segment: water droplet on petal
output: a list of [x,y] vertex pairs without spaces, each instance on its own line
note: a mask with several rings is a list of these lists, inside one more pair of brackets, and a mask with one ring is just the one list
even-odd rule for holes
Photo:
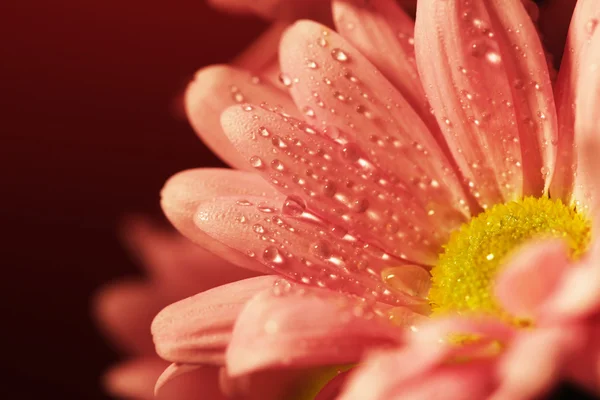
[[388,268],[384,269],[381,274],[383,280],[386,284],[395,289],[415,296],[425,297],[429,291],[431,280],[430,274],[422,267],[415,265],[403,265],[403,266]]
[[282,209],[282,213],[289,216],[296,217],[301,216],[305,211],[306,205],[303,199],[298,196],[292,195],[288,196],[284,202]]
[[263,168],[264,166],[263,162],[261,158],[257,156],[251,156],[249,160],[252,167],[259,169]]
[[331,51],[332,57],[336,60],[340,62],[345,62],[349,61],[349,56],[342,50],[338,48],[336,48]]
[[262,225],[258,224],[254,224],[252,228],[255,233],[257,233],[261,234],[265,233],[265,229]]
[[319,258],[324,259],[331,257],[331,247],[328,242],[327,242],[323,240],[318,240],[318,241],[310,245],[310,250],[312,254]]
[[263,252],[263,259],[267,262],[277,264],[282,264],[284,261],[284,259],[277,248],[278,247],[272,246],[268,246]]
[[285,87],[289,87],[292,86],[293,81],[289,75],[282,73],[280,74],[279,75],[279,80]]
[[316,69],[318,68],[318,64],[313,60],[306,60],[306,64],[308,68],[312,69]]

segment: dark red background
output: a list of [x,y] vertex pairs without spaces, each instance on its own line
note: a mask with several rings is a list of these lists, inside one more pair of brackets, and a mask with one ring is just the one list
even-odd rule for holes
[[0,295],[2,398],[28,399],[49,398],[72,399],[103,399],[97,377],[117,356],[96,332],[89,314],[89,299],[99,285],[124,274],[138,272],[114,234],[120,218],[131,212],[159,214],[158,193],[165,179],[179,170],[196,166],[214,165],[218,162],[196,138],[186,121],[178,114],[175,100],[198,67],[229,60],[258,34],[265,24],[255,19],[228,16],[209,9],[202,0],[13,0],[0,3],[0,161],[1,187],[0,228],[2,232]]

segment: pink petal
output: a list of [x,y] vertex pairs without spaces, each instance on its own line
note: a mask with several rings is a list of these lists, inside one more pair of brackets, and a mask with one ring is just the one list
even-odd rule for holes
[[[577,82],[575,121],[575,152],[578,164],[576,183],[574,197],[577,204],[581,205],[583,209],[588,208],[596,223],[600,222],[597,214],[600,210],[600,178],[598,174],[600,170],[600,162],[598,156],[600,149],[600,128],[598,124],[598,110],[600,106],[600,30],[596,29],[599,20],[593,18],[587,21],[593,25],[593,27],[588,26],[588,35],[589,47],[580,54],[581,65],[576,76]],[[594,10],[600,19],[600,6]]]
[[289,90],[297,105],[305,111],[310,119],[314,115],[321,126],[316,126],[317,130],[324,130],[337,144],[350,148],[345,152],[347,159],[346,164],[352,163],[370,177],[373,172],[380,173],[389,181],[389,188],[412,194],[423,207],[438,227],[441,235],[461,224],[469,213],[460,184],[449,162],[423,122],[397,90],[356,50],[336,33],[321,25],[308,21],[301,21],[292,26],[283,36],[280,48],[280,61],[283,72],[299,82]]
[[166,368],[158,378],[154,388],[154,392],[157,396],[161,391],[161,390],[165,385],[173,380],[178,377],[189,373],[195,371],[202,369],[203,367],[199,365],[189,364],[181,364],[173,363]]
[[376,400],[405,399],[483,399],[490,391],[490,380],[492,376],[489,363],[473,362],[463,364],[443,363],[444,352],[436,346],[424,346],[420,347],[410,346],[397,351],[376,354],[367,359],[350,375],[348,383],[339,400],[361,400],[365,399]]
[[538,314],[540,306],[551,296],[570,265],[564,243],[559,240],[537,242],[527,245],[513,256],[512,260],[508,260],[505,267],[500,273],[496,281],[495,294],[502,305],[503,309],[516,316],[532,318]]
[[551,319],[565,319],[584,318],[597,313],[600,311],[600,268],[598,268],[598,260],[597,258],[588,264],[578,265],[573,267],[565,274],[560,283],[542,311],[544,318]]
[[[553,197],[561,198],[567,202],[571,202],[571,195],[575,189],[575,197],[581,200],[584,183],[581,177],[576,176],[577,168],[577,159],[575,145],[575,141],[580,139],[575,137],[576,92],[583,65],[582,61],[590,51],[589,40],[591,31],[600,16],[600,2],[593,0],[580,0],[573,14],[570,27],[565,50],[555,88],[555,92],[558,115],[559,137],[556,169],[554,174],[550,191]],[[579,92],[585,92],[590,93],[592,89],[588,82],[583,81]],[[564,4],[570,2],[561,2],[561,8]]]
[[[315,380],[319,382],[335,373],[336,367],[297,368],[284,368],[254,372],[250,374],[239,376],[230,376],[224,368],[222,368],[220,378],[221,388],[228,398],[250,400],[308,399],[307,394],[304,398],[308,387],[312,388],[316,386]],[[332,400],[336,397],[321,397],[329,394],[333,394],[340,383],[339,376],[344,377],[344,372],[331,380],[314,400]]]
[[436,261],[444,231],[439,222],[445,222],[443,212],[431,215],[426,207],[431,205],[421,203],[406,189],[392,183],[392,178],[379,169],[352,144],[344,145],[337,143],[300,121],[258,108],[242,106],[229,108],[223,115],[223,127],[233,144],[264,178],[275,185],[283,193],[305,199],[310,210],[356,236],[397,256],[422,263],[432,263]]
[[419,2],[415,32],[417,63],[426,93],[452,152],[475,195],[483,206],[517,199],[523,194],[540,196],[547,188],[547,178],[554,168],[557,131],[555,109],[545,56],[534,26],[521,2],[497,0],[449,1],[424,0]]
[[199,205],[203,202],[211,200],[220,195],[245,195],[262,196],[278,198],[279,194],[275,189],[256,174],[222,169],[203,169],[183,171],[170,178],[161,192],[161,203],[163,210],[170,221],[177,229],[193,242],[236,265],[262,272],[269,272],[262,265],[236,253],[232,253],[229,248],[212,239],[196,227],[194,223],[194,216]]
[[520,334],[507,350],[500,363],[499,371],[501,386],[491,399],[498,400],[506,399],[517,400],[524,400],[537,398],[546,393],[561,379],[560,375],[565,363],[565,359],[576,349],[581,341],[581,331],[568,326],[560,326],[552,329],[538,329]]
[[[478,316],[468,317],[451,315],[447,317],[440,317],[432,319],[427,323],[419,326],[411,332],[407,332],[407,340],[414,345],[424,346],[439,345],[447,342],[450,335],[459,334],[474,334],[482,337],[488,340],[497,340],[504,343],[510,342],[515,333],[513,328],[508,326],[499,320],[485,316]],[[464,348],[468,347],[463,345]]]
[[147,357],[143,358],[137,358],[120,364],[110,369],[103,378],[105,388],[111,395],[129,399],[151,400],[155,398],[154,393],[154,386],[157,379],[168,364],[164,361],[156,357]]
[[220,126],[220,113],[231,105],[250,101],[259,104],[264,103],[282,108],[292,114],[296,113],[295,107],[286,94],[269,83],[256,78],[251,73],[231,67],[221,65],[207,67],[197,72],[194,80],[188,87],[185,97],[185,107],[188,118],[194,129],[207,145],[226,162],[235,167],[244,167],[248,165],[242,160],[224,135]]
[[338,227],[331,225],[307,211],[301,199],[292,197],[282,201],[259,197],[219,197],[212,202],[201,205],[198,209],[195,221],[198,227],[213,238],[251,259],[262,263],[278,274],[291,280],[311,285],[354,294],[392,304],[405,305],[420,305],[425,301],[400,292],[391,293],[381,281],[380,273],[386,266],[398,264],[399,260],[359,240]]
[[155,294],[155,289],[148,283],[132,281],[128,282],[117,282],[101,289],[94,299],[94,311],[99,322],[100,327],[112,341],[127,352],[135,354],[153,354],[153,347],[151,337],[148,328],[153,318],[163,305],[159,298]]
[[195,244],[176,232],[159,227],[150,220],[143,218],[131,218],[124,224],[122,235],[132,254],[138,258],[140,265],[149,270],[151,278],[155,283],[156,290],[155,297],[160,298],[167,304],[179,300],[210,288],[234,281],[251,277],[255,274],[247,270],[235,266],[227,262]]
[[429,291],[431,284],[431,275],[425,268],[415,265],[403,265],[403,266],[388,268],[382,272],[382,277],[387,284],[395,289],[403,291],[411,295],[421,297],[425,297]]
[[414,22],[400,7],[394,0],[376,0],[368,2],[360,0],[334,0],[333,5],[333,10],[337,31],[371,61],[398,90],[408,102],[419,114],[433,132],[437,132],[439,129],[432,114],[419,78],[415,60],[414,47]]
[[362,306],[359,300],[344,296],[327,290],[295,287],[284,292],[272,290],[263,292],[248,303],[236,321],[231,342],[227,350],[226,357],[228,372],[233,376],[243,375],[255,371],[281,367],[299,367],[348,364],[358,361],[364,352],[371,348],[394,345],[399,343],[401,331],[382,318]]
[[215,288],[170,305],[159,313],[152,323],[151,329],[157,353],[163,358],[173,362],[198,364],[199,363],[214,363],[218,364],[222,362],[225,348],[229,342],[233,325],[245,303],[256,294],[265,289],[271,287],[276,280],[274,276],[262,276],[235,282]]

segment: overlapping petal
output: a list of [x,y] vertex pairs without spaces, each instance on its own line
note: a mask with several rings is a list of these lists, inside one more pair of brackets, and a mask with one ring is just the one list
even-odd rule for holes
[[[569,29],[565,50],[555,88],[559,132],[556,170],[553,177],[550,192],[553,197],[560,198],[568,202],[575,200],[584,201],[582,176],[578,175],[578,158],[576,152],[579,138],[575,131],[575,118],[578,101],[579,91],[589,93],[593,91],[588,81],[579,78],[584,70],[584,60],[590,51],[590,35],[600,15],[600,3],[594,0],[579,0],[575,9]],[[584,115],[580,109],[580,118],[594,119],[594,114]]]
[[415,30],[417,63],[426,93],[451,150],[474,195],[485,206],[516,199],[523,195],[541,195],[547,188],[555,161],[555,146],[557,138],[556,115],[548,71],[543,50],[534,26],[521,2],[504,0],[482,1],[451,0],[447,1],[423,0],[418,3],[419,10]]
[[226,357],[228,372],[235,376],[265,369],[290,366],[303,367],[347,364],[357,362],[366,350],[376,347],[398,345],[401,341],[400,332],[384,318],[363,304],[360,299],[349,297],[327,290],[294,286],[284,282],[274,289],[263,292],[248,303],[236,321],[231,342],[228,348]]
[[151,329],[157,353],[164,359],[179,363],[198,364],[202,363],[219,364],[223,362],[224,352],[229,342],[234,322],[247,301],[258,293],[272,286],[277,278],[272,276],[261,276],[240,281],[221,286],[180,301],[169,306],[159,313],[154,320]]

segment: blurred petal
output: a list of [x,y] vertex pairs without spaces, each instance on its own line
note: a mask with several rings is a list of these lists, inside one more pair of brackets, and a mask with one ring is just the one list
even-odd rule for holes
[[151,329],[157,353],[164,359],[175,362],[196,364],[203,363],[213,363],[220,364],[223,359],[225,349],[229,342],[233,325],[245,303],[255,295],[261,291],[271,287],[277,278],[273,276],[262,276],[232,283],[212,289],[168,306],[159,313],[152,323]]
[[[590,51],[590,35],[600,15],[600,2],[593,0],[579,0],[571,21],[564,54],[555,87],[555,91],[559,130],[558,143],[557,163],[550,190],[553,197],[560,198],[569,204],[572,200],[571,195],[575,189],[575,198],[581,200],[584,183],[578,173],[578,158],[576,153],[579,137],[575,132],[575,115],[578,102],[576,95],[580,98],[583,93],[593,93],[593,88],[586,80],[580,80],[585,64],[583,61]],[[554,3],[570,3],[562,0]],[[580,110],[580,118],[584,117]],[[578,82],[582,83],[579,90]],[[593,116],[588,114],[587,119]]]
[[104,377],[104,385],[109,393],[120,398],[134,399],[139,400],[150,400],[155,399],[154,392],[155,383],[168,363],[156,357],[146,357],[144,358],[138,358],[125,362],[119,364],[108,371]]
[[496,281],[495,294],[502,305],[503,309],[516,316],[530,318],[537,315],[540,307],[553,293],[567,269],[571,267],[565,246],[561,241],[544,241],[527,245],[506,262]]
[[543,49],[534,26],[521,2],[500,0],[482,1],[451,0],[447,1],[423,0],[418,2],[417,22],[415,32],[417,63],[426,93],[451,150],[464,176],[470,181],[469,185],[483,206],[518,199],[522,194],[539,196],[546,190],[549,183],[546,179],[554,171],[557,131],[555,110],[550,79]]
[[99,322],[100,327],[113,342],[128,353],[137,354],[153,354],[153,346],[149,328],[151,321],[163,305],[161,301],[156,295],[155,290],[151,284],[143,282],[130,281],[128,282],[120,282],[106,286],[99,291],[94,300],[94,311]]
[[247,163],[239,155],[231,145],[223,133],[220,124],[220,116],[222,111],[232,105],[244,102],[265,103],[273,107],[278,107],[293,115],[297,112],[289,96],[269,83],[255,78],[250,72],[223,65],[217,65],[204,68],[197,72],[194,80],[188,87],[185,97],[185,106],[189,121],[196,132],[210,148],[226,162],[232,166],[239,168],[247,167]]
[[473,361],[463,364],[451,363],[443,363],[440,357],[444,354],[435,345],[419,348],[411,347],[391,352],[376,354],[366,359],[350,376],[347,384],[339,400],[361,400],[420,399],[425,400],[441,398],[446,399],[462,399],[466,400],[487,398],[492,388],[490,380],[491,372],[489,363]]
[[500,362],[499,371],[501,386],[491,399],[496,400],[524,400],[538,398],[549,391],[559,378],[564,367],[566,357],[573,353],[582,341],[582,332],[570,326],[559,326],[552,329],[536,329],[519,335],[507,350]]
[[161,192],[161,203],[163,210],[170,221],[177,229],[193,242],[213,253],[218,255],[238,266],[262,272],[269,272],[262,265],[234,252],[217,241],[211,238],[196,227],[194,221],[194,216],[199,205],[218,196],[229,195],[247,195],[272,197],[276,199],[280,196],[275,189],[256,174],[233,170],[204,168],[200,169],[183,171],[170,178]]
[[151,277],[156,286],[157,292],[155,296],[161,298],[166,303],[177,301],[194,294],[229,282],[252,277],[253,273],[245,269],[237,267],[218,257],[190,241],[178,233],[157,226],[150,220],[143,218],[131,218],[124,224],[122,235],[131,252],[136,255],[141,265],[149,270]]
[[363,307],[358,299],[347,297],[327,290],[308,288],[293,287],[284,293],[273,290],[266,291],[257,296],[246,305],[237,320],[233,332],[233,336],[226,354],[226,362],[229,373],[234,377],[260,370],[282,367],[305,367],[325,365],[337,365],[357,362],[364,352],[374,348],[398,345],[401,339],[401,331],[382,317]]

